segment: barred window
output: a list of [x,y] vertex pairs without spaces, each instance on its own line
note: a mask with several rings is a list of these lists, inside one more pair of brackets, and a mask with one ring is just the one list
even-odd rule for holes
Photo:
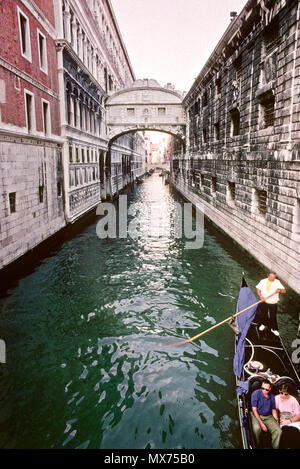
[[127,108],[127,116],[133,117],[135,114],[135,108]]
[[267,211],[267,192],[264,190],[255,189],[254,198],[254,206],[256,210],[257,213],[263,216],[265,216]]
[[234,182],[228,182],[228,199],[229,203],[234,203],[236,198],[236,186]]
[[39,186],[39,202],[42,203],[43,203],[44,197],[44,186]]
[[238,109],[235,109],[231,111],[231,136],[238,136],[240,133],[240,113]]
[[16,192],[11,192],[13,193],[9,193],[9,199],[10,213],[15,213],[16,211]]
[[221,77],[220,77],[216,79],[216,93],[217,95],[221,94],[221,86],[222,82],[221,81]]
[[219,141],[220,139],[220,123],[218,122],[214,124],[215,138],[216,141]]
[[166,108],[162,107],[160,108],[158,108],[158,115],[161,116],[165,116],[166,114]]
[[265,48],[267,54],[273,50],[277,45],[277,43],[279,36],[279,16],[277,15],[273,20],[265,29],[263,34],[264,38],[264,42]]
[[216,177],[212,177],[211,180],[211,188],[212,194],[215,194],[217,189],[217,179]]
[[266,128],[274,126],[275,114],[275,97],[272,95],[262,102],[261,101],[262,116],[262,120],[263,128]]

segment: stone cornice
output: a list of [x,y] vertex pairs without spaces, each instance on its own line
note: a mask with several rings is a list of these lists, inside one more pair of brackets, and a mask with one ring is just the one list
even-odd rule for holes
[[77,65],[80,69],[82,69],[84,73],[88,76],[90,80],[96,87],[100,92],[104,99],[108,96],[100,84],[81,60],[75,52],[71,46],[69,42],[64,39],[59,39],[55,41],[57,50],[61,50],[62,49],[66,50],[69,55]]
[[[7,142],[17,142],[22,144],[35,145],[45,146],[45,142],[50,146],[55,146],[59,145],[60,146],[64,144],[65,140],[58,136],[44,136],[31,134],[20,131],[15,130],[11,130],[4,128],[0,128],[0,141],[2,142],[6,141]],[[1,122],[0,125],[1,127]]]
[[59,100],[59,95],[55,92],[32,77],[28,74],[26,72],[22,71],[4,59],[0,57],[0,66],[1,66],[6,69],[15,74],[15,75],[28,82],[37,88],[53,97],[54,98],[58,100]]
[[[106,104],[114,105],[114,104],[110,104],[110,101],[114,99],[115,97],[129,92],[136,91],[156,91],[165,92],[166,94],[170,94],[180,99],[180,103],[170,103],[170,102],[167,104],[178,104],[180,105],[182,101],[182,96],[178,93],[175,91],[162,87],[153,87],[149,86],[139,87],[131,86],[133,87],[128,87],[118,91],[112,95],[110,95],[107,99]],[[141,105],[147,105],[147,104],[151,105],[153,103],[146,103],[141,103]]]

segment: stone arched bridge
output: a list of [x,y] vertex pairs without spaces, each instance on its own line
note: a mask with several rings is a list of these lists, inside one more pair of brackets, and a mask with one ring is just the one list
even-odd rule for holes
[[182,94],[174,90],[172,86],[162,87],[154,80],[136,80],[131,87],[123,89],[117,92],[109,97],[106,104],[107,114],[108,136],[110,140],[110,144],[117,138],[122,135],[129,132],[149,130],[165,132],[179,138],[184,144],[186,135],[186,118],[184,109],[182,105],[183,98]]

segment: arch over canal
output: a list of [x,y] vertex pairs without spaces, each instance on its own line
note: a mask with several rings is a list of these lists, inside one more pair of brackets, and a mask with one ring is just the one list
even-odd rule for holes
[[183,95],[177,91],[175,91],[171,85],[162,88],[157,81],[152,79],[146,79],[142,80],[136,80],[131,87],[123,89],[110,96],[106,101],[108,134],[110,145],[119,137],[124,134],[139,131],[155,131],[167,133],[179,139],[184,145],[186,136],[186,117],[183,105],[182,106]]

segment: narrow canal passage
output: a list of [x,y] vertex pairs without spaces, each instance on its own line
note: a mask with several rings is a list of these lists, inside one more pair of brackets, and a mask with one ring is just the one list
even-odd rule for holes
[[[179,347],[168,347],[180,337],[190,337],[234,312],[242,271],[246,272],[250,285],[254,286],[264,272],[235,249],[231,251],[223,240],[206,229],[204,247],[198,250],[184,250],[184,239],[164,238],[99,240],[95,222],[61,246],[54,255],[43,260],[33,273],[20,280],[0,301],[0,329],[7,346],[7,364],[0,367],[0,447],[10,448],[240,448],[241,444],[234,389],[235,384],[232,370],[233,348],[233,332],[226,324],[194,343]],[[184,202],[155,174],[130,193],[131,201],[139,204],[139,216],[143,222],[145,204],[159,203],[161,216],[167,219],[178,201]],[[290,344],[297,329],[297,318],[287,312],[288,307],[282,305],[279,323]]]

